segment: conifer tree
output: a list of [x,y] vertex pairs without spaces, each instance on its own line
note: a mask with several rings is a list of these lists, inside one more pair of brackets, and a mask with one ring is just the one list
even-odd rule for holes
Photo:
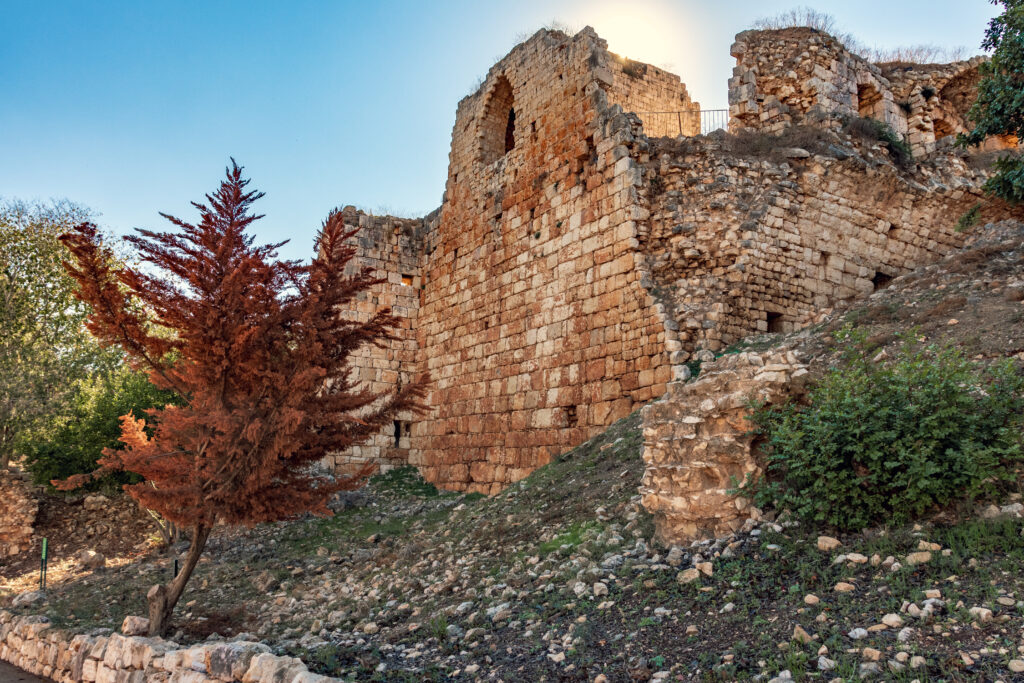
[[[87,326],[103,342],[120,346],[138,367],[148,368],[153,384],[179,393],[184,403],[150,410],[146,421],[122,416],[122,450],[105,450],[98,472],[54,483],[70,489],[96,475],[119,469],[141,475],[145,481],[124,488],[142,505],[192,533],[190,547],[179,573],[166,585],[153,586],[148,592],[150,635],[162,635],[215,525],[247,525],[290,519],[307,512],[328,516],[327,501],[334,492],[355,487],[369,472],[333,479],[315,467],[326,456],[361,442],[391,422],[400,410],[415,409],[423,384],[414,381],[380,396],[362,389],[350,376],[349,356],[359,348],[388,340],[397,321],[386,308],[362,322],[345,313],[356,296],[380,280],[367,268],[349,276],[343,273],[355,250],[345,242],[356,233],[345,228],[339,211],[331,211],[318,234],[311,264],[276,259],[276,250],[285,242],[256,247],[246,229],[259,217],[250,210],[263,193],[247,191],[241,168],[232,160],[226,178],[204,204],[193,203],[200,215],[196,225],[162,213],[178,230],[171,232],[141,231],[127,238],[141,257],[141,267],[122,266],[106,253],[94,225],[85,222],[61,238],[73,256],[65,266],[78,285],[77,295],[93,308]],[[154,323],[172,334],[155,332]]]

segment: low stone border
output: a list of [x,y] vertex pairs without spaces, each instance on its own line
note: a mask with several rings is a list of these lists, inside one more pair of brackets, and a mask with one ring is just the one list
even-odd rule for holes
[[300,659],[273,655],[265,644],[243,641],[205,643],[186,648],[168,640],[118,634],[89,636],[52,628],[45,616],[18,616],[0,609],[0,658],[28,672],[64,683],[142,683],[150,681],[172,683],[339,683],[338,679],[311,673]]

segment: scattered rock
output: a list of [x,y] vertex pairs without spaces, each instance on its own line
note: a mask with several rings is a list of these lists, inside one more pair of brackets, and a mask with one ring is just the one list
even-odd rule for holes
[[889,613],[884,616],[882,620],[883,624],[891,628],[900,628],[903,624],[903,619],[897,614],[893,613]]
[[127,636],[139,636],[148,635],[150,623],[148,618],[130,615],[125,617],[120,631]]
[[980,622],[983,623],[993,620],[993,611],[987,608],[975,606],[970,608],[969,611],[970,615]]
[[46,599],[46,595],[44,591],[37,590],[35,591],[24,592],[16,596],[11,603],[13,607],[19,607],[30,606],[41,602]]
[[817,539],[817,546],[819,550],[826,552],[830,551],[841,546],[842,544],[838,539],[828,536],[819,536]]
[[792,638],[793,640],[803,644],[807,644],[813,642],[814,638],[804,629],[799,624],[794,627]]
[[913,566],[930,562],[932,558],[932,553],[927,551],[922,551],[918,552],[909,553],[905,559],[905,560],[908,565]]
[[105,567],[106,563],[106,557],[102,554],[94,550],[87,549],[81,551],[78,556],[78,561],[80,566],[85,569],[93,570]]
[[679,583],[686,584],[692,583],[692,582],[697,580],[700,576],[700,571],[695,568],[689,568],[678,573],[676,578]]

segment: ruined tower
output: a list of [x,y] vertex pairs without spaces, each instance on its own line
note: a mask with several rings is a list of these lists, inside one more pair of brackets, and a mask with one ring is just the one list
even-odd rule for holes
[[[371,389],[408,381],[421,372],[429,376],[426,413],[403,416],[367,445],[338,456],[333,465],[344,469],[365,461],[416,465],[427,479],[445,488],[494,493],[666,391],[667,382],[686,376],[693,352],[716,352],[752,332],[793,330],[813,320],[831,302],[869,292],[900,272],[936,258],[961,243],[955,218],[979,201],[984,174],[968,168],[942,137],[963,127],[964,87],[977,61],[886,75],[820,32],[746,32],[732,48],[738,62],[730,86],[730,128],[761,136],[752,151],[737,148],[735,136],[702,129],[702,113],[676,75],[614,55],[589,27],[572,36],[542,29],[493,66],[481,86],[457,105],[443,206],[425,219],[378,217],[347,209],[346,222],[361,226],[353,268],[371,265],[387,280],[359,302],[361,315],[388,305],[403,321],[394,342],[359,355],[355,372]],[[908,135],[916,159],[913,167],[899,166],[878,146],[857,144],[843,131],[843,121],[871,116]],[[806,148],[778,148],[791,138],[769,136],[800,129]],[[995,216],[1006,208],[988,203],[984,211]]]

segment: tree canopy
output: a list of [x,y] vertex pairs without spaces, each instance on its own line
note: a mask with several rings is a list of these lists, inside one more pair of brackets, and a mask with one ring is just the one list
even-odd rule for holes
[[[1013,135],[1019,140],[1024,139],[1024,0],[993,0],[993,4],[1003,6],[1004,12],[990,21],[982,45],[985,50],[992,50],[992,59],[980,67],[982,78],[978,87],[978,96],[967,117],[974,125],[974,129],[960,139],[966,144],[980,145],[989,136]],[[1024,200],[1024,157],[1018,154],[1007,154],[996,160],[995,173],[985,187],[995,195],[1014,203]]]
[[90,215],[86,209],[68,202],[33,204],[11,201],[0,205],[0,328],[0,429],[0,468],[6,468],[19,443],[43,422],[66,408],[77,381],[93,373],[115,367],[121,357],[118,352],[103,350],[85,328],[88,306],[74,297],[75,283],[61,265],[67,254],[58,237]]

